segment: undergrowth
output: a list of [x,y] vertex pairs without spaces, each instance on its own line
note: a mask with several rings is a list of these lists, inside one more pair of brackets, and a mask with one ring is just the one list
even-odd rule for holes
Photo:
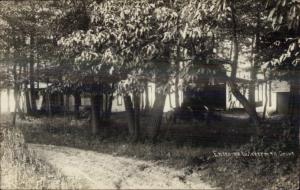
[[64,176],[58,171],[41,159],[36,156],[34,152],[29,149],[28,148],[24,141],[24,137],[19,129],[14,128],[2,125],[0,126],[1,148],[0,154],[1,160],[0,169],[1,175],[0,180],[1,189],[71,189],[80,188],[79,184],[78,184],[72,179],[68,178]]
[[[229,146],[219,146],[220,142],[213,145],[190,144],[189,141],[163,140],[155,144],[146,141],[137,143],[131,143],[127,138],[126,126],[115,126],[103,136],[99,135],[93,136],[90,132],[88,123],[81,121],[68,121],[62,118],[44,119],[21,124],[27,142],[34,143],[49,144],[79,148],[87,150],[92,150],[117,156],[125,156],[148,160],[156,161],[161,164],[165,164],[171,167],[187,169],[187,175],[196,171],[202,172],[204,181],[209,182],[225,189],[243,189],[247,190],[266,189],[281,189],[294,190],[298,189],[299,185],[298,179],[299,171],[296,164],[297,160],[297,147],[295,143],[293,135],[296,132],[285,126],[277,126],[276,133],[271,133],[267,126],[261,137],[239,146],[235,145]],[[232,151],[247,154],[262,152],[270,154],[263,156],[241,156],[233,155]],[[215,156],[221,152],[232,153],[226,156]],[[293,153],[286,156],[277,156],[284,152]],[[270,155],[272,152],[277,154]]]
[[277,141],[271,141],[270,138],[273,134],[264,134],[252,140],[248,143],[236,149],[227,150],[228,154],[214,153],[213,157],[215,161],[210,164],[206,173],[205,178],[216,182],[216,184],[224,189],[241,190],[254,190],[258,189],[265,190],[299,190],[299,159],[297,149],[297,143],[296,133],[289,127],[285,127],[280,136],[277,136]]

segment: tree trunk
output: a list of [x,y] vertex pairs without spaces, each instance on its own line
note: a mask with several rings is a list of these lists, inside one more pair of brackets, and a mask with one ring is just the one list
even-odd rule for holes
[[255,94],[256,84],[255,79],[251,79],[249,86],[249,104],[253,107],[255,108],[256,107]]
[[133,141],[135,142],[139,140],[140,136],[140,94],[141,93],[137,92],[133,94],[134,113],[135,122],[134,125],[134,132]]
[[254,107],[256,107],[255,97],[255,93],[257,77],[257,70],[255,64],[256,66],[256,62],[254,56],[254,38],[253,40],[251,53],[252,61],[252,66],[250,76],[249,93],[249,103]]
[[[173,108],[172,100],[171,95],[171,93],[169,92],[168,94],[169,98],[169,102],[170,108]],[[177,108],[176,106],[175,108]]]
[[104,106],[105,108],[104,113],[103,115],[106,120],[110,119],[112,106],[113,100],[113,94],[107,93],[105,95],[105,102]]
[[20,104],[20,97],[21,93],[20,89],[21,85],[18,81],[21,79],[22,70],[22,66],[20,64],[19,67],[19,73],[18,70],[18,62],[15,61],[13,65],[13,71],[14,89],[14,97],[15,105],[13,117],[13,121],[12,123],[14,127],[16,124],[17,114],[19,114],[20,118],[24,119],[25,118],[21,109]]
[[140,110],[143,111],[144,111],[145,105],[144,97],[144,93],[141,93],[140,98]]
[[135,117],[133,105],[130,95],[126,94],[126,96],[125,94],[123,98],[124,100],[125,108],[127,117],[128,129],[130,137],[131,139],[134,135],[135,122],[134,119]]
[[137,92],[133,94],[133,103],[130,96],[131,95],[126,94],[125,96],[124,94],[124,100],[125,108],[127,116],[128,128],[131,141],[136,142],[139,140],[140,136],[140,93]]
[[106,92],[104,98],[105,96],[104,100],[105,99],[104,109],[105,115],[104,113],[105,117],[106,118],[107,118],[108,110],[109,94],[107,93]]
[[176,52],[177,56],[176,54],[176,58],[175,65],[176,69],[175,84],[175,108],[176,108],[180,107],[179,98],[179,86],[178,88],[179,83],[179,79],[180,65],[179,58],[180,60],[180,47],[181,46],[177,45]]
[[259,64],[259,60],[260,42],[260,12],[257,11],[256,19],[257,17],[255,33],[254,41],[255,39],[255,44],[252,45],[252,56],[253,62],[251,70],[250,82],[249,91],[249,101],[252,106],[256,109],[255,94],[255,87],[257,80],[257,75]]
[[109,120],[111,118],[112,110],[113,103],[114,97],[113,95],[115,87],[115,83],[112,83],[111,86],[111,92],[109,94],[109,98],[108,102],[109,100],[108,104],[107,117],[106,119]]
[[145,109],[144,107],[146,113],[147,112],[151,109],[150,108],[149,95],[148,82],[145,82]]
[[52,117],[53,113],[52,115],[52,108],[51,104],[52,106],[51,99],[51,95],[49,91],[47,94],[47,96],[48,102],[47,100],[48,106],[48,116],[51,117]]
[[108,109],[106,115],[106,119],[109,120],[111,118],[112,110],[113,98],[114,100],[113,94],[110,94],[109,97],[108,105]]
[[31,43],[30,41],[31,45],[30,61],[29,66],[29,77],[30,93],[31,112],[31,114],[32,114],[36,113],[37,109],[36,102],[36,98],[34,80],[35,76],[34,78],[34,39],[32,34],[30,37]]
[[[23,109],[21,109],[20,102],[22,85],[20,82],[18,85],[18,97],[19,95],[18,100],[17,108],[20,118],[20,119],[24,120],[25,119],[25,115],[24,114]],[[20,79],[22,76],[22,67],[20,64],[19,69],[19,74],[18,78]]]
[[291,83],[290,89],[289,106],[289,114],[290,120],[292,124],[292,125],[296,126],[300,120],[300,88],[299,90],[300,83],[300,79],[294,79]]
[[180,107],[179,98],[179,87],[178,89],[179,81],[180,65],[180,34],[179,30],[180,26],[180,20],[178,16],[176,23],[176,31],[177,37],[176,52],[175,69],[175,108],[176,108]]
[[91,97],[91,118],[92,134],[96,135],[97,134],[98,134],[100,130],[101,118],[101,113],[102,101],[99,99],[103,97],[98,93],[96,94],[92,94]]
[[79,119],[80,115],[81,98],[81,96],[79,92],[75,92],[74,95],[74,102],[75,100],[74,108],[75,118],[78,119]]
[[19,114],[21,114],[20,112],[21,108],[20,110],[20,103],[19,105],[20,101],[20,93],[19,95],[20,91],[18,85],[16,87],[15,85],[14,92],[15,105],[13,117],[13,121],[12,123],[14,127],[16,124],[17,113],[19,112]]
[[233,61],[231,65],[231,77],[228,82],[229,86],[230,87],[233,94],[238,101],[242,104],[246,111],[249,115],[254,125],[257,126],[259,125],[259,118],[256,111],[246,98],[240,91],[235,81],[237,73],[239,54],[239,45],[237,33],[237,27],[235,11],[234,2],[232,2],[231,7],[232,26],[233,38]]
[[[100,120],[106,119],[105,118],[106,111],[103,109],[107,109],[103,107],[106,106],[104,100],[104,95],[101,93],[99,96],[100,106],[101,104],[100,109]],[[102,84],[101,87],[103,87]]]
[[[8,112],[9,114],[10,112],[10,89],[8,86],[7,91],[7,102],[8,108],[7,106]],[[7,73],[10,73],[10,66],[8,63],[7,68]]]
[[69,109],[70,105],[69,100],[70,102],[70,94],[67,93],[66,95],[65,106],[64,104],[64,109],[67,115],[69,114]]
[[289,117],[291,125],[297,129],[297,140],[299,151],[300,149],[300,81],[299,77],[300,78],[299,74],[296,74],[296,76],[298,76],[298,78],[292,79],[290,87],[290,91],[289,106]]
[[2,90],[0,87],[0,122],[1,122],[2,108]]
[[268,82],[266,82],[265,87],[265,103],[263,111],[263,120],[267,119],[266,118],[267,107],[269,99],[268,96]]
[[238,65],[239,53],[239,46],[237,32],[237,27],[235,11],[234,2],[230,2],[232,3],[231,7],[232,27],[233,48],[233,62],[231,66],[231,78],[236,78]]
[[49,89],[48,90],[49,85],[48,87],[48,81],[47,83],[47,89],[48,89],[47,92],[47,104],[48,110],[47,108],[48,115],[51,119],[52,115],[52,107],[51,104],[52,106],[51,101],[51,95]]
[[10,105],[10,88],[7,88],[7,102],[8,108],[7,106],[8,110],[8,112],[9,114],[11,110]]
[[236,98],[243,106],[245,110],[249,115],[251,120],[255,126],[258,126],[260,122],[256,110],[254,109],[253,108],[249,102],[245,97],[240,91],[238,87],[235,83],[234,81],[230,80],[229,79],[228,84],[231,89],[232,94],[236,97]]
[[64,94],[62,93],[60,93],[58,94],[59,98],[59,105],[60,109],[59,107],[59,113],[64,113],[65,106],[64,101]]
[[71,94],[67,93],[66,92],[64,100],[64,104],[63,108],[64,114],[65,125],[66,125],[69,119],[69,105],[70,95]]
[[[31,113],[30,96],[30,93],[28,87],[28,78],[27,79],[24,83],[24,87],[25,101],[26,109],[26,113],[29,114]],[[28,77],[29,75],[28,74],[28,68],[26,64],[23,67],[23,71],[24,75]]]
[[165,104],[166,98],[166,93],[162,92],[161,89],[156,88],[156,92],[155,99],[153,106],[153,107],[151,110],[151,115],[150,119],[148,123],[149,137],[155,142],[160,132],[160,129],[162,121],[163,112]]
[[27,114],[30,114],[31,112],[30,98],[30,94],[28,93],[30,93],[27,87],[28,83],[26,83],[25,86],[25,96],[26,106],[26,110]]
[[13,70],[14,86],[14,94],[15,106],[13,116],[12,125],[14,126],[16,125],[17,109],[19,103],[18,102],[18,93],[19,89],[18,91],[17,77],[17,73],[16,69],[17,69],[16,63],[14,63]]

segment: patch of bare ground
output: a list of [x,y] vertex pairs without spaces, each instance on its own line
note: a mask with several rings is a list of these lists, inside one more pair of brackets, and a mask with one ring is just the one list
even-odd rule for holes
[[178,170],[159,165],[153,161],[143,161],[136,159],[122,157],[99,153],[92,151],[87,151],[78,149],[59,146],[30,144],[30,149],[34,150],[39,157],[43,157],[45,159],[52,165],[57,168],[60,168],[64,175],[75,177],[74,178],[79,181],[86,181],[89,189],[217,189],[202,181],[200,175],[195,173],[188,175],[182,170]]
[[35,153],[35,152],[28,148],[24,141],[24,137],[19,129],[8,127],[8,124],[3,124],[3,122],[0,126],[0,142],[1,140],[0,149],[0,188],[3,189],[74,189],[80,187],[80,184],[76,184],[76,182],[72,179],[63,175],[63,174],[43,160],[38,158]]

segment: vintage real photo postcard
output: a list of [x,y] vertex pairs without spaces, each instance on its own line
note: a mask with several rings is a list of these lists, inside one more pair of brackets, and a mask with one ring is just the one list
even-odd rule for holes
[[300,0],[7,0],[0,0],[0,189],[155,189],[242,190],[299,190],[300,160],[299,156],[300,144]]

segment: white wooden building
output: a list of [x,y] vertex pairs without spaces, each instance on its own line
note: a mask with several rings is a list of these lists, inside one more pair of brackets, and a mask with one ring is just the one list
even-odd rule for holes
[[[273,80],[268,81],[266,80],[261,76],[260,76],[256,85],[255,93],[255,97],[256,107],[257,112],[263,112],[265,104],[267,106],[266,109],[268,113],[274,112],[283,113],[287,113],[288,109],[288,106],[290,87],[289,83],[285,81]],[[226,87],[226,109],[228,110],[238,108],[243,108],[240,102],[235,98],[231,92],[230,88],[227,84]],[[249,89],[245,88],[241,89],[242,94],[246,96],[247,100],[249,97]],[[238,75],[239,78],[244,80],[249,83],[250,81],[249,79],[244,76]]]
[[[288,105],[288,99],[289,95],[290,87],[288,83],[284,81],[278,81],[274,80],[276,81],[261,82],[257,84],[255,94],[256,108],[258,112],[262,112],[265,104],[267,103],[267,111],[272,112],[287,113]],[[14,93],[13,89],[8,90],[4,89],[0,91],[1,113],[13,112],[15,106]],[[226,85],[226,109],[228,110],[238,108],[242,108],[242,106],[236,98],[232,94],[228,85]],[[115,92],[112,107],[112,112],[120,112],[125,111],[125,108],[122,96]],[[174,92],[167,95],[165,105],[164,112],[168,111],[175,107],[175,95],[174,90],[170,90]],[[149,101],[151,107],[154,103],[155,97],[155,83],[149,83],[148,87],[149,97]],[[90,98],[87,96],[81,96],[81,102],[82,106],[86,106],[90,105]],[[22,93],[20,99],[20,105],[22,109],[26,110],[25,99],[24,93]],[[70,96],[69,101],[69,110],[74,110],[75,100],[73,96]],[[37,108],[40,109],[44,98],[42,95],[39,95],[38,99],[36,100]],[[180,88],[179,93],[179,99],[180,105],[183,101],[184,92]],[[249,89],[243,89],[242,92],[248,99],[249,96]],[[141,95],[145,103],[145,92]],[[64,97],[64,101],[68,101],[65,95]]]

